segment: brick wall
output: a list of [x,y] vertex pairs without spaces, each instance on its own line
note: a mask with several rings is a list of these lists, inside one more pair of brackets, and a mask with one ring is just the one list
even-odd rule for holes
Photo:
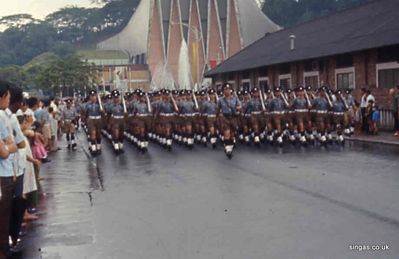
[[[360,90],[363,86],[371,89],[373,95],[375,96],[377,105],[382,108],[389,108],[389,99],[388,95],[389,89],[381,88],[376,88],[376,82],[377,78],[376,71],[376,65],[378,62],[378,50],[369,50],[367,51],[362,51],[353,53],[353,65],[355,69],[355,73],[356,87],[353,92],[355,98],[360,101],[361,94]],[[319,72],[321,83],[326,83],[335,89],[336,85],[335,68],[336,70],[336,56],[321,58],[324,64],[323,68]],[[292,86],[303,85],[304,62],[294,62],[290,64],[291,72]],[[278,66],[269,66],[268,70],[269,86],[279,86],[279,71]],[[251,83],[254,85],[258,85],[258,80],[259,74],[257,68],[250,72],[251,78]],[[238,86],[240,82],[242,73],[237,73],[236,80]]]

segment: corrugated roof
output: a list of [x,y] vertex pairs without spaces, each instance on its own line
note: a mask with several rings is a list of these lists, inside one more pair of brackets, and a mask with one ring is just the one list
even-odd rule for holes
[[[206,73],[206,76],[229,72],[246,70],[271,65],[334,55],[368,49],[391,45],[399,44],[399,24],[398,20],[399,6],[399,0],[376,0],[367,4],[338,13],[269,34],[257,41],[212,70]],[[290,51],[290,35],[295,35],[295,50]]]

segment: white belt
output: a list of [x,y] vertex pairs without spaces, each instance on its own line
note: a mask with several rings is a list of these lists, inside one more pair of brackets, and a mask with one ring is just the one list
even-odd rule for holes
[[160,115],[166,117],[171,117],[175,115],[172,113],[167,113],[169,114],[165,113],[161,113]]
[[64,122],[72,122],[72,120],[66,119],[65,118]]
[[151,114],[137,114],[138,117],[147,117],[151,116]]
[[272,114],[285,114],[285,111],[274,111],[272,112],[270,113]]
[[333,112],[334,115],[344,115],[344,112]]
[[101,119],[101,116],[89,116],[89,119]]
[[251,114],[244,114],[244,117],[251,117]]
[[260,111],[256,111],[258,112],[252,112],[253,115],[259,115],[263,113]]
[[192,113],[194,114],[185,114],[182,116],[187,117],[193,117],[197,115],[198,114]]
[[209,118],[216,118],[217,116],[216,115],[212,115],[208,114],[209,115],[205,115]]
[[296,109],[295,112],[304,113],[304,112],[308,112],[308,110],[306,109]]
[[116,116],[112,115],[111,117],[115,119],[124,119],[124,116]]
[[326,114],[329,112],[325,111],[316,111],[317,114]]

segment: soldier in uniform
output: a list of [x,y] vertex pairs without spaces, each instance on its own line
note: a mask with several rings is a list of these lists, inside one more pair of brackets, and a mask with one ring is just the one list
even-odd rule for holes
[[355,100],[351,93],[351,91],[350,89],[346,89],[344,93],[344,99],[345,99],[349,109],[345,112],[346,121],[347,121],[349,128],[350,129],[345,129],[344,133],[348,136],[349,136],[354,134],[355,127],[354,126],[354,122],[353,117],[354,119],[355,105]]
[[199,136],[198,139],[200,139],[202,146],[203,144],[206,148],[207,143],[207,139],[206,122],[206,117],[203,110],[204,104],[206,102],[206,98],[207,94],[205,90],[201,90],[198,95],[197,97],[198,107],[198,114],[196,120],[197,136]]
[[230,84],[226,83],[223,87],[223,91],[224,95],[219,99],[218,104],[218,109],[219,117],[220,129],[223,135],[224,144],[225,148],[225,153],[230,160],[232,158],[235,141],[235,135],[238,127],[237,122],[237,114],[242,111],[242,106],[237,96],[232,95],[232,88]]
[[[176,114],[173,126],[174,126],[173,133],[174,131],[173,138],[178,144],[183,144],[183,135],[184,135],[182,123],[183,123],[183,118],[181,113],[177,113],[179,114]],[[182,103],[184,102],[185,90],[179,90],[181,91],[175,90],[172,91],[172,96],[175,98],[176,104],[179,108],[180,109]]]
[[90,137],[89,140],[90,144],[89,148],[92,154],[96,155],[101,153],[101,132],[102,128],[101,113],[103,112],[98,101],[97,92],[93,89],[89,94],[89,101],[85,107],[85,118],[87,118],[87,122],[88,132]]
[[67,99],[66,102],[66,107],[62,110],[61,117],[63,124],[63,128],[62,126],[63,131],[66,135],[66,139],[68,143],[68,149],[76,149],[75,133],[76,129],[76,125],[78,117],[78,114],[75,108],[72,107],[73,102],[72,99]]
[[194,143],[194,135],[193,126],[195,121],[196,113],[197,109],[193,100],[193,93],[190,89],[185,92],[184,101],[183,99],[180,103],[180,107],[179,111],[182,117],[182,131],[184,135],[183,138],[183,143],[188,146],[186,147],[192,148]]
[[250,96],[248,91],[244,90],[237,96],[241,97],[242,113],[238,114],[238,119],[239,117],[238,123],[239,135],[239,139],[241,142],[245,142],[248,146],[250,143],[250,124],[251,112],[249,109]]
[[288,102],[289,103],[289,107],[287,107],[287,112],[285,117],[286,121],[286,126],[288,130],[288,133],[290,141],[293,143],[296,141],[295,130],[295,111],[292,106],[293,102],[295,99],[296,95],[294,91],[291,90],[293,89],[287,89],[284,94],[285,94],[285,98]]
[[104,112],[105,112],[102,119],[105,126],[104,129],[104,134],[110,142],[112,139],[112,133],[110,112],[110,107],[112,103],[112,96],[113,95],[109,94],[107,96],[106,94],[104,105]]
[[328,112],[330,108],[330,105],[326,96],[326,89],[323,87],[318,89],[318,96],[313,100],[312,107],[315,111],[316,116],[315,120],[318,134],[319,140],[322,144],[326,144],[327,143],[327,139],[326,135],[328,122]]
[[307,139],[306,138],[306,129],[309,118],[309,108],[311,108],[311,102],[309,98],[309,101],[305,95],[305,89],[302,87],[300,87],[296,89],[297,92],[296,97],[293,101],[291,106],[293,111],[295,112],[295,116],[294,116],[299,136],[299,140],[302,144],[306,144]]
[[136,118],[137,128],[138,126],[138,131],[134,137],[137,139],[137,145],[139,149],[143,152],[146,152],[148,148],[148,134],[150,130],[151,126],[152,116],[151,112],[150,103],[147,102],[146,93],[142,92],[138,93],[139,98],[137,102],[134,103],[133,109],[133,113]]
[[160,117],[160,106],[162,102],[162,97],[160,93],[161,92],[156,91],[153,95],[153,99],[151,105],[152,105],[153,117],[153,122],[152,126],[153,130],[153,134],[150,134],[150,138],[152,135],[152,139],[161,144],[162,126],[161,128]]
[[275,133],[276,140],[279,145],[283,145],[283,135],[284,117],[286,113],[286,106],[288,106],[288,104],[284,102],[282,95],[281,89],[277,86],[274,90],[274,97],[268,104],[268,109],[271,115],[271,123],[268,135],[269,135],[269,140],[273,140],[273,137],[270,138],[271,133],[271,129],[274,129]]
[[338,142],[343,144],[344,142],[343,132],[345,128],[345,130],[349,130],[348,125],[345,114],[349,107],[348,106],[342,95],[342,91],[339,89],[336,93],[336,99],[333,103],[332,111],[333,113],[333,124],[334,124],[337,135],[337,140]]
[[121,99],[125,97],[123,97],[117,89],[111,92],[113,100],[109,107],[109,111],[112,133],[112,142],[115,153],[122,153],[123,151],[124,130],[125,126],[125,116],[127,112]]
[[217,113],[218,109],[217,94],[215,90],[213,89],[208,90],[209,100],[204,102],[202,108],[203,114],[205,118],[205,123],[206,129],[210,138],[210,142],[212,146],[215,150],[217,142]]
[[175,114],[179,112],[178,108],[172,96],[171,98],[171,92],[168,90],[162,90],[162,100],[159,106],[159,121],[161,128],[161,132],[160,141],[161,145],[168,149],[170,151],[172,150],[173,138],[172,140],[173,130],[173,123],[175,118]]
[[259,146],[260,144],[261,139],[261,135],[264,131],[266,126],[265,116],[264,112],[266,111],[266,107],[262,96],[260,95],[262,94],[259,88],[255,87],[251,90],[252,98],[249,102],[248,107],[248,111],[251,116],[250,117],[250,127],[251,127],[254,134],[254,141],[255,145]]

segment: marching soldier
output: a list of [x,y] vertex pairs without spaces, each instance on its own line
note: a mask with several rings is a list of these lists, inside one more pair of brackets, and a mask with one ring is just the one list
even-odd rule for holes
[[175,117],[175,113],[180,112],[175,101],[169,90],[162,90],[162,100],[159,106],[159,120],[161,128],[161,132],[160,141],[161,145],[165,147],[170,151],[172,150],[173,138],[172,140],[173,128],[173,124]]
[[328,97],[326,95],[326,89],[323,87],[318,89],[318,95],[313,101],[312,106],[315,111],[316,116],[315,119],[317,130],[319,136],[319,140],[322,144],[326,144],[327,140],[326,134],[327,130],[328,120],[328,112],[330,108],[332,105],[329,101]]
[[179,111],[182,116],[182,130],[184,135],[183,138],[183,142],[188,146],[186,147],[192,148],[194,143],[194,138],[193,125],[194,125],[197,108],[193,99],[193,93],[190,89],[185,92],[185,99],[180,102],[180,107]]
[[250,143],[250,132],[249,128],[250,124],[251,112],[249,109],[250,96],[248,91],[246,90],[245,90],[239,94],[239,97],[241,97],[242,113],[238,114],[239,120],[238,119],[239,138],[242,143],[244,141],[248,146]]
[[305,144],[307,140],[306,137],[305,133],[307,125],[309,118],[309,108],[311,108],[311,102],[309,98],[305,93],[305,89],[302,87],[300,87],[296,89],[297,92],[296,97],[293,101],[292,105],[292,109],[295,113],[295,121],[299,135],[300,135],[299,140],[302,144]]
[[207,94],[205,90],[201,90],[203,91],[200,91],[197,98],[198,104],[198,108],[199,108],[197,117],[196,122],[197,133],[198,139],[200,139],[202,145],[206,147],[208,139],[207,140],[206,121],[206,117],[203,110],[204,105],[206,101],[206,98]]
[[338,90],[336,93],[336,100],[333,104],[332,110],[333,112],[333,123],[334,123],[337,135],[337,141],[342,144],[344,144],[344,139],[343,134],[344,128],[347,132],[349,130],[348,125],[345,114],[349,107],[342,95],[342,91]]
[[217,142],[217,113],[218,109],[217,94],[215,90],[213,89],[208,90],[209,100],[204,102],[203,105],[203,113],[205,117],[205,122],[206,128],[210,138],[210,142],[212,146],[215,150]]
[[259,88],[255,87],[251,90],[252,95],[252,99],[249,101],[248,110],[251,116],[250,119],[250,125],[254,134],[254,141],[255,145],[259,146],[260,144],[261,139],[261,135],[264,131],[266,126],[265,116],[264,112],[266,111],[266,107],[263,98],[262,94]]
[[123,97],[118,90],[112,91],[113,102],[109,106],[110,121],[112,133],[112,142],[115,153],[123,153],[124,127],[125,129],[125,116],[127,113],[127,108],[124,102],[124,95]]
[[66,135],[66,139],[68,143],[68,149],[72,149],[75,150],[76,148],[75,134],[76,130],[76,125],[78,117],[78,114],[75,108],[72,107],[73,102],[72,99],[67,99],[66,102],[66,106],[62,111],[61,117],[63,122],[63,131]]
[[233,154],[235,135],[238,126],[237,123],[237,114],[242,111],[242,106],[237,96],[233,96],[232,91],[231,85],[228,83],[226,83],[223,88],[223,97],[220,98],[218,102],[218,109],[220,126],[223,136],[224,144],[225,148],[225,152],[228,158],[231,159]]
[[85,118],[87,118],[87,125],[90,138],[90,144],[89,148],[92,154],[96,155],[101,153],[101,134],[102,126],[101,115],[103,111],[100,105],[96,91],[92,90],[89,94],[89,101],[85,107]]
[[344,133],[348,136],[353,135],[354,133],[355,128],[354,127],[354,121],[353,123],[355,104],[355,100],[351,93],[351,91],[352,90],[348,89],[346,91],[345,89],[344,99],[345,99],[349,109],[345,112],[345,114],[346,120],[349,126],[349,128],[347,129],[345,129]]
[[286,112],[285,108],[289,106],[289,104],[284,101],[282,95],[281,89],[277,86],[274,90],[274,98],[270,101],[268,105],[268,109],[271,115],[272,128],[270,129],[269,130],[269,137],[271,133],[271,129],[275,129],[275,134],[276,140],[279,145],[283,145],[283,134],[284,116]]
[[133,109],[133,113],[136,118],[136,120],[138,131],[135,136],[137,140],[137,146],[142,152],[146,152],[148,148],[148,134],[151,129],[152,114],[151,113],[151,107],[146,97],[146,93],[140,91],[138,94],[138,101],[134,103]]

